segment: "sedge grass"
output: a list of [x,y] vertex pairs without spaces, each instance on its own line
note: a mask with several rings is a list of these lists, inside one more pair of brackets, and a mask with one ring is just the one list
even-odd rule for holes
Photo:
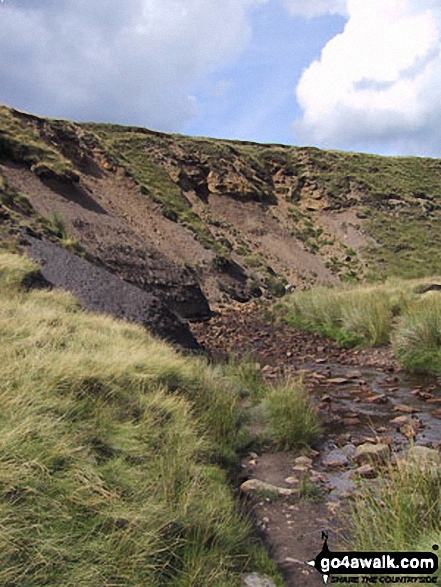
[[72,296],[52,291],[21,292],[20,284],[35,267],[27,261],[11,254],[0,254],[0,332],[2,351],[0,358],[0,584],[10,587],[39,587],[43,585],[70,587],[134,586],[215,587],[239,586],[242,571],[256,570],[278,576],[262,549],[253,542],[249,523],[240,515],[224,472],[214,462],[234,452],[237,432],[237,389],[203,360],[181,355],[139,327],[105,317],[83,313]]

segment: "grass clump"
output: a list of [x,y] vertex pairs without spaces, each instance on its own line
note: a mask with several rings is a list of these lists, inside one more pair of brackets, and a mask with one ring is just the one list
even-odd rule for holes
[[334,339],[342,346],[376,346],[388,343],[397,317],[405,312],[416,298],[415,290],[415,282],[406,282],[398,280],[389,280],[383,284],[333,287],[320,287],[292,294],[286,302],[280,306],[277,312],[283,321],[291,325],[317,332]]
[[393,346],[396,354],[407,369],[414,371],[427,371],[441,373],[441,297],[438,292],[426,292],[409,310],[401,319],[393,337]]
[[431,551],[433,544],[441,544],[441,472],[439,467],[422,466],[414,460],[400,460],[396,466],[390,465],[386,471],[381,472],[377,480],[369,483],[365,481],[361,483],[350,516],[352,531],[350,541],[351,550],[362,551]]
[[240,573],[248,569],[266,572],[272,567],[259,548],[251,546],[250,527],[239,514],[224,471],[214,464],[219,457],[233,452],[237,425],[235,388],[201,360],[184,357],[140,328],[102,316],[84,314],[71,296],[51,291],[22,292],[20,285],[36,267],[24,259],[5,253],[0,255],[0,331],[2,350],[0,361],[1,390],[0,441],[0,584],[12,587],[38,587],[45,585],[69,587],[86,586],[216,587],[239,586]]
[[264,411],[270,437],[278,446],[284,449],[292,449],[310,445],[317,441],[321,433],[321,427],[314,409],[311,405],[305,389],[300,379],[295,381],[289,380],[283,384],[276,387],[269,392],[264,401]]
[[55,149],[50,147],[41,136],[39,125],[43,120],[11,109],[0,105],[0,157],[9,159],[15,162],[24,164],[38,175],[46,173],[50,173],[54,176],[71,180],[76,177],[73,171],[73,167],[70,161]]
[[292,293],[285,301],[274,306],[270,318],[281,320],[290,325],[316,332],[334,339],[342,346],[376,346],[392,342],[394,352],[405,368],[414,371],[441,373],[441,295],[439,291],[424,291],[428,287],[441,282],[440,278],[434,277],[420,280],[405,280],[391,279],[382,284],[332,287],[319,287],[306,291]]

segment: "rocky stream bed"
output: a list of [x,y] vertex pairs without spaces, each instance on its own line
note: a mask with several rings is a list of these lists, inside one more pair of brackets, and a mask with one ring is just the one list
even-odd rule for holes
[[[411,448],[419,459],[427,453],[435,455],[441,444],[441,379],[430,375],[421,376],[411,375],[401,370],[388,347],[364,350],[339,348],[335,343],[319,336],[265,320],[260,306],[238,306],[220,311],[209,323],[193,325],[193,332],[198,341],[206,347],[216,361],[228,355],[251,356],[265,380],[274,381],[283,376],[301,374],[323,425],[324,433],[320,442],[306,454],[278,452],[270,448],[244,455],[242,465],[243,471],[238,483],[242,493],[249,496],[256,524],[285,579],[287,587],[309,587],[323,584],[321,576],[305,562],[316,556],[321,548],[321,531],[328,532],[331,548],[337,550],[347,532],[343,515],[356,489],[357,479],[375,479],[376,468],[371,455],[377,463],[392,460]],[[298,487],[305,475],[319,491],[316,499],[299,498]],[[268,587],[257,577],[250,577],[250,587]]]

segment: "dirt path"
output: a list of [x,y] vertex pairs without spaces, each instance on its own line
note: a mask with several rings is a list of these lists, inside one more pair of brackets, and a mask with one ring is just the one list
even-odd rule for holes
[[387,444],[393,453],[400,453],[408,444],[410,439],[417,444],[438,448],[441,443],[441,383],[436,377],[412,377],[399,369],[389,348],[361,350],[341,349],[332,341],[282,325],[269,323],[263,317],[262,306],[239,305],[224,310],[208,323],[194,325],[193,330],[196,337],[217,359],[230,353],[236,356],[251,355],[259,366],[263,377],[270,382],[283,376],[301,373],[324,426],[325,433],[319,445],[307,455],[311,461],[297,462],[298,454],[268,450],[245,456],[243,462],[243,479],[257,479],[286,489],[296,487],[295,480],[306,474],[322,494],[318,500],[300,499],[295,495],[272,498],[252,499],[252,504],[257,524],[289,587],[311,587],[323,584],[320,575],[304,563],[316,556],[321,548],[321,531],[328,531],[330,547],[336,550],[344,531],[341,514],[354,491],[360,474],[353,457],[357,446],[366,442]]

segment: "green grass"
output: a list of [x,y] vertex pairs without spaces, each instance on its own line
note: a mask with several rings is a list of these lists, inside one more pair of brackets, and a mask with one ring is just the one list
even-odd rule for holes
[[390,279],[384,283],[329,287],[318,287],[303,291],[293,293],[282,303],[278,305],[274,313],[283,321],[291,325],[317,332],[334,339],[343,346],[377,346],[390,342],[391,334],[398,323],[398,317],[403,315],[420,299],[420,294],[416,293],[420,285],[430,281]]
[[428,371],[441,374],[441,299],[440,292],[426,292],[422,298],[415,303],[401,319],[393,337],[393,346],[396,354],[407,369],[414,371]]
[[427,467],[423,469],[420,464],[410,461],[403,461],[397,466],[390,465],[387,470],[381,472],[377,481],[369,483],[365,481],[361,482],[350,513],[350,526],[351,530],[350,551],[416,551],[432,551],[432,545],[441,543],[441,474],[438,467]]
[[68,586],[127,586],[226,587],[240,585],[239,574],[248,569],[277,575],[261,548],[253,542],[248,522],[240,515],[224,471],[214,462],[233,455],[238,432],[237,389],[220,371],[209,368],[204,360],[182,356],[141,328],[104,317],[83,313],[70,295],[40,290],[24,293],[19,286],[35,268],[31,262],[11,254],[0,253],[1,414],[0,419],[0,584],[12,587]]
[[305,389],[301,380],[293,381],[289,380],[282,384],[277,386],[266,396],[263,404],[270,437],[282,449],[296,449],[313,444],[317,441],[321,433],[321,427],[315,412],[310,403]]
[[421,292],[425,285],[432,283],[441,283],[441,279],[436,277],[419,280],[408,280],[390,279],[383,283],[367,285],[328,287],[319,287],[291,294],[285,301],[274,306],[268,318],[279,320],[293,326],[319,333],[335,340],[342,346],[378,346],[392,343],[394,352],[405,368],[412,371],[441,373],[441,296],[439,291]]
[[43,122],[44,119],[39,119],[35,117],[24,115],[8,108],[0,105],[0,151],[2,158],[6,157],[17,163],[23,163],[38,174],[48,171],[61,178],[73,177],[73,164],[57,150],[49,146],[40,134],[40,126],[38,121]]
[[343,346],[351,346],[362,345],[368,346],[386,344],[389,340],[392,323],[396,315],[403,311],[413,295],[411,291],[403,291],[401,285],[390,283],[383,285],[366,285],[353,287],[319,287],[291,294],[288,300],[279,306],[276,315],[280,315],[282,320],[288,324],[320,333],[336,340]]

